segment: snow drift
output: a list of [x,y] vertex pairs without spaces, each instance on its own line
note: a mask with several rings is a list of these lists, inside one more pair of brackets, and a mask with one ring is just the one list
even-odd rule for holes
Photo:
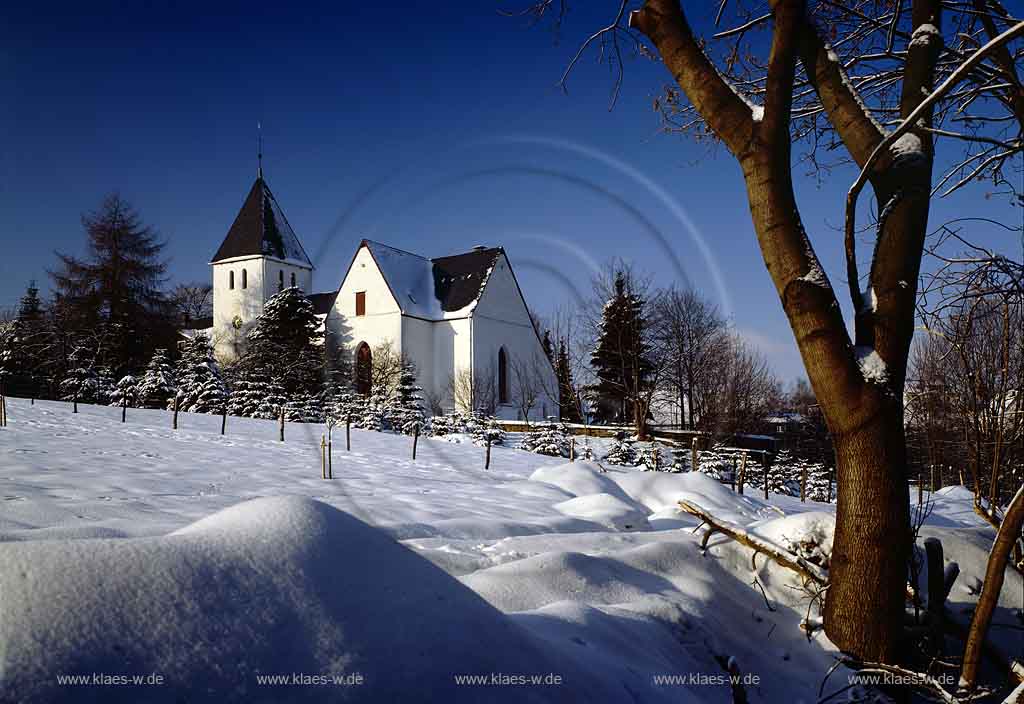
[[[438,700],[477,698],[454,683],[454,673],[560,673],[572,687],[545,688],[488,688],[478,694],[488,701],[536,701],[595,696],[585,679],[540,652],[518,626],[455,579],[378,530],[328,505],[302,498],[266,498],[229,508],[165,537],[122,540],[35,541],[0,544],[0,664],[0,700],[14,702],[148,701],[203,701],[314,701],[345,696],[358,701],[402,701],[412,692],[429,690]],[[107,675],[157,673],[164,685],[106,687],[60,684],[57,675]],[[260,684],[259,676],[295,673],[350,680],[348,685],[300,686]]]

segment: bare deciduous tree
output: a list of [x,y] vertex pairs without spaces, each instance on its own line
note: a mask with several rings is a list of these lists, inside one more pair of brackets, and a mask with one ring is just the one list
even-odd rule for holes
[[[684,128],[706,129],[735,157],[742,171],[757,241],[797,342],[809,378],[834,440],[839,492],[830,585],[824,611],[826,632],[836,646],[862,660],[892,662],[896,658],[903,611],[910,532],[902,395],[915,318],[916,287],[926,236],[937,137],[969,142],[982,152],[994,146],[995,153],[964,163],[984,168],[1021,148],[998,137],[1000,123],[978,114],[974,133],[943,131],[937,122],[965,101],[999,100],[999,51],[1024,30],[1020,23],[977,49],[976,9],[959,4],[946,12],[955,17],[951,44],[943,42],[943,3],[937,0],[871,4],[770,0],[767,14],[750,16],[748,2],[734,2],[742,22],[708,40],[696,36],[678,0],[644,0],[634,12],[626,0],[614,3],[609,24],[588,36],[570,62],[566,76],[587,49],[599,47],[616,68],[615,96],[622,79],[622,51],[659,56],[674,81],[668,113]],[[845,245],[848,294],[854,313],[852,340],[839,303],[802,220],[792,181],[792,142],[804,138],[815,147],[821,139],[842,150],[860,172],[849,193],[845,216]],[[855,228],[858,195],[867,184],[874,190],[877,213],[866,281],[862,281]],[[752,26],[771,25],[770,50],[744,38]],[[547,0],[532,5],[531,12],[540,17],[565,4]],[[1006,27],[1010,19],[982,8],[994,22]],[[733,50],[716,49],[714,37],[732,42]],[[961,27],[974,44],[963,43]],[[722,1],[719,18],[730,3]],[[890,132],[880,120],[894,124]]]

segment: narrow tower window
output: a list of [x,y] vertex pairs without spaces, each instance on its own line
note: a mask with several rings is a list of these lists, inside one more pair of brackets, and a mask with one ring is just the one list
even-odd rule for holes
[[284,287],[284,271],[279,269],[278,286],[278,292],[282,291]]
[[234,271],[229,271],[229,289],[232,290],[235,288],[235,278]]
[[241,288],[246,290],[247,286],[247,270],[243,268],[242,272],[241,281]]
[[365,316],[365,292],[356,292],[355,297],[355,316]]
[[290,286],[294,288],[295,286],[296,288],[296,275],[293,271],[290,276]]

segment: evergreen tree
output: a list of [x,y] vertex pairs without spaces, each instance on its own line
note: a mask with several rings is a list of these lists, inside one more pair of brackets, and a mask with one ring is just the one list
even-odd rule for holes
[[613,293],[603,308],[596,347],[591,356],[591,365],[598,382],[588,388],[596,400],[596,417],[603,422],[636,423],[639,431],[647,419],[638,417],[640,413],[646,414],[646,409],[637,403],[647,386],[652,367],[645,333],[647,324],[644,314],[645,300],[630,290],[625,273],[620,271],[615,275]]
[[403,361],[393,401],[390,405],[388,413],[388,423],[392,430],[406,434],[414,434],[415,424],[423,422],[423,413],[421,409],[422,389],[417,383],[415,366],[411,362]]
[[125,375],[119,380],[110,394],[109,403],[112,406],[122,406],[125,402],[128,407],[134,408],[138,406],[140,398],[138,382],[134,376],[130,375]]
[[544,455],[560,457],[568,457],[570,444],[568,429],[554,418],[549,418],[545,421],[537,423],[526,433],[521,442],[520,449]]
[[83,346],[78,346],[70,353],[68,371],[61,383],[60,390],[62,400],[84,403],[97,403],[102,402],[102,393],[97,372],[93,363],[92,351]]
[[138,394],[139,400],[143,407],[152,408],[164,408],[175,394],[177,389],[175,378],[174,368],[167,354],[167,350],[159,347],[154,352],[138,385]]
[[554,363],[554,350],[550,335],[550,331],[545,330],[542,337],[542,348],[547,359],[552,363]]
[[560,419],[564,422],[573,423],[583,423],[573,380],[565,339],[560,341],[555,364],[556,377],[558,386]]
[[87,258],[81,259],[58,253],[61,268],[51,273],[66,319],[72,330],[87,331],[104,322],[117,332],[110,350],[111,359],[117,368],[137,367],[149,352],[148,345],[155,344],[168,333],[169,308],[160,290],[166,265],[160,258],[164,245],[152,229],[144,224],[128,203],[117,195],[111,195],[104,200],[99,210],[84,216],[82,221],[87,235]]
[[17,336],[19,341],[15,367],[12,372],[13,387],[9,386],[9,391],[13,388],[18,393],[26,395],[35,395],[39,393],[40,382],[46,379],[48,370],[53,364],[56,350],[53,342],[54,338],[48,325],[36,283],[31,281],[20,301],[15,321]]
[[614,441],[604,459],[608,464],[627,466],[635,466],[637,462],[637,454],[634,444],[634,439],[620,431],[615,436]]
[[212,349],[209,337],[204,334],[197,334],[181,343],[181,355],[178,366],[178,385],[177,394],[179,411],[187,412],[218,414],[222,413],[228,398],[226,387],[217,364],[212,355]]
[[21,332],[18,320],[7,322],[0,322],[0,390],[10,394],[10,382],[20,370],[23,364],[22,360],[23,356]]

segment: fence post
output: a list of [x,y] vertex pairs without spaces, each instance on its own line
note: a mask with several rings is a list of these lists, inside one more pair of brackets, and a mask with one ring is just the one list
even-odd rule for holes
[[486,440],[485,468],[485,471],[489,469],[491,453],[491,439],[489,436]]
[[283,404],[280,408],[279,417],[279,441],[284,443],[285,439],[285,416]]
[[0,393],[0,427],[6,427],[7,423],[6,414],[6,396]]
[[835,476],[835,466],[830,468],[828,483],[827,492],[827,503],[832,503],[832,486]]
[[78,413],[78,391],[76,388],[76,390],[73,397],[73,413],[76,414]]
[[920,507],[923,503],[923,470],[919,470],[918,477],[918,504]]
[[321,469],[322,479],[327,479],[326,458],[326,441],[325,436],[322,435],[320,446],[321,452]]
[[414,431],[413,435],[412,454],[412,460],[415,461],[416,457],[417,448],[418,440],[420,432],[420,426],[418,422],[416,422],[413,429]]
[[172,429],[177,431],[178,427],[179,401],[179,397],[175,395],[173,403],[173,408]]
[[126,422],[127,396],[126,393],[122,399],[122,416],[121,421],[124,425]]
[[699,471],[699,461],[698,442],[697,437],[694,437],[692,441],[691,450],[691,467],[692,471]]
[[735,455],[732,455],[730,459],[732,465],[731,482],[731,487],[734,492],[737,490],[737,464]]
[[226,433],[226,422],[228,411],[227,404],[225,403],[222,409],[222,418],[221,431],[220,433],[223,437]]
[[332,445],[333,425],[328,427],[327,440],[327,464],[328,478],[333,480],[333,468]]
[[801,502],[806,502],[806,490],[808,474],[808,471],[806,467],[804,467],[801,473],[800,494],[800,498]]
[[350,426],[351,416],[347,414],[346,419],[346,451],[351,451],[350,434]]
[[655,444],[653,448],[653,453],[654,471],[659,471],[659,447]]
[[747,461],[747,452],[743,452],[741,456],[738,483],[738,493],[742,496],[744,493],[745,473],[745,469]]
[[770,466],[767,457],[767,455],[765,455],[762,462],[764,471],[763,472],[763,482],[764,500],[768,501],[769,497]]
[[[942,487],[937,487],[937,475],[934,463],[931,467],[931,492],[934,493],[937,489]],[[938,476],[942,476],[940,472]]]
[[571,462],[575,462],[575,437],[574,435],[570,437],[569,458]]

